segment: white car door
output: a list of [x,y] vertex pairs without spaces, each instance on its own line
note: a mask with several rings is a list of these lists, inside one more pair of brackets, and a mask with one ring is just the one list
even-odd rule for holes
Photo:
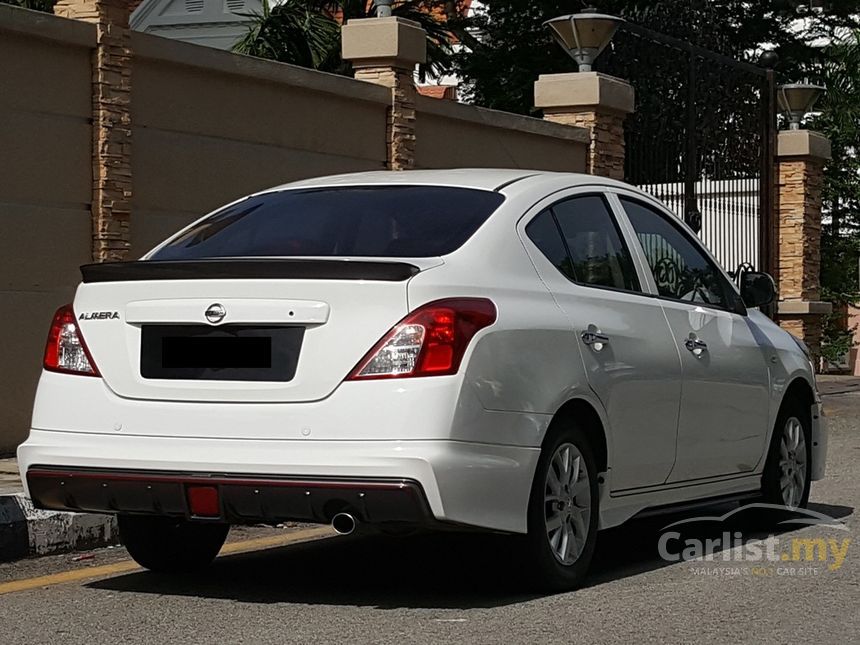
[[523,237],[535,246],[526,245],[542,278],[571,322],[570,342],[578,344],[589,385],[604,406],[609,422],[610,444],[611,490],[615,491],[661,484],[667,479],[674,463],[681,380],[679,353],[659,302],[641,289],[641,281],[605,194],[593,191],[548,200],[537,207],[538,213],[524,219]]
[[639,244],[638,248],[651,270],[650,276],[681,354],[683,380],[676,461],[668,481],[674,482],[749,472],[755,468],[764,452],[769,412],[769,373],[766,353],[756,340],[739,295],[727,277],[694,236],[682,226],[674,216],[637,196],[619,194],[620,203]]

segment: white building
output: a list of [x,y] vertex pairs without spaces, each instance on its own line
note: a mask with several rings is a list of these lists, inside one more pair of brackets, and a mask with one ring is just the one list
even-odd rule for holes
[[132,11],[130,23],[133,30],[205,46],[228,50],[248,31],[248,23],[252,14],[262,12],[262,0],[144,0]]

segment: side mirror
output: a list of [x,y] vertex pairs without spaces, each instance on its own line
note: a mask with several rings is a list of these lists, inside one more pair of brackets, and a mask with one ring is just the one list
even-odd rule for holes
[[741,296],[745,305],[750,308],[760,307],[773,302],[776,297],[776,288],[774,280],[767,272],[746,272],[741,275],[740,290]]

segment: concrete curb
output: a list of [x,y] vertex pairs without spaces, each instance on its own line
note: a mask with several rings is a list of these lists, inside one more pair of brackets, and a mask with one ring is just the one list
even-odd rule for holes
[[105,546],[119,543],[119,538],[115,516],[85,513],[73,513],[35,509],[30,499],[23,494],[0,495],[0,561],[9,561],[30,556],[40,556]]

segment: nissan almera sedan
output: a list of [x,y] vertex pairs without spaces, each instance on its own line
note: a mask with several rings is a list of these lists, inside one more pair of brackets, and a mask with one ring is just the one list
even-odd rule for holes
[[232,523],[329,522],[344,534],[358,526],[390,531],[421,527],[477,529],[514,534],[529,571],[544,588],[565,589],[580,583],[588,568],[600,529],[617,526],[637,514],[715,500],[754,498],[793,508],[806,505],[811,481],[823,477],[826,436],[808,352],[757,309],[773,299],[773,282],[766,274],[746,273],[739,290],[686,226],[650,195],[622,183],[590,176],[516,170],[448,170],[357,174],[302,181],[254,194],[203,217],[134,262],[87,265],[73,303],[58,309],[50,329],[29,437],[17,453],[30,496],[40,508],[117,514],[122,540],[141,566],[172,572],[201,567],[214,559]]

